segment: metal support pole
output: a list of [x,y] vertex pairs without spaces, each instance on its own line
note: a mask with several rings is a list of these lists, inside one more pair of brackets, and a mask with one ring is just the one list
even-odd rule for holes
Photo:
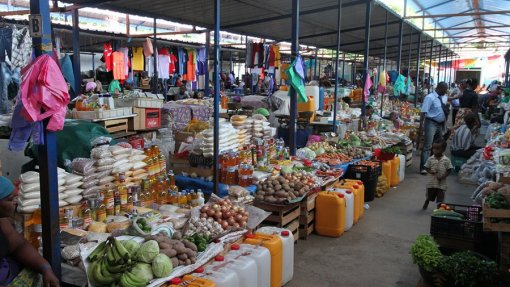
[[[372,8],[372,4],[371,0],[367,0],[366,4],[365,25],[365,44],[364,59],[363,74],[364,72],[363,78],[364,80],[362,90],[364,87],[366,82],[370,76],[368,72],[369,68],[369,54],[370,34],[371,16]],[[365,96],[363,90],[362,98],[362,109],[363,127],[366,127],[366,117],[365,119],[366,111],[366,101]]]
[[[381,93],[380,98],[381,96],[381,100],[380,117],[384,116],[383,115],[383,111],[384,97],[384,93]],[[385,77],[387,75],[383,75],[381,74],[384,69],[385,68],[381,67],[380,66],[378,75],[378,80],[375,85],[376,85],[377,88],[379,81],[380,83],[380,77],[383,76]],[[381,64],[381,60],[379,57],[379,67]]]
[[224,73],[223,72],[223,64],[222,66],[223,62],[223,51],[220,51],[220,74]]
[[343,53],[342,62],[342,80],[345,81],[345,53]]
[[434,47],[434,41],[435,40],[431,39],[431,48],[429,54],[429,78],[428,89],[428,93],[431,93],[431,89],[432,73],[432,55]]
[[441,61],[442,45],[440,45],[439,50],[439,55],[437,69],[438,69],[437,74],[437,83],[435,84],[438,84],[440,80],[440,71]]
[[72,18],[73,24],[72,34],[73,44],[73,62],[74,84],[74,88],[73,86],[74,94],[71,95],[75,97],[80,94],[81,90],[81,73],[80,46],[79,17],[79,9],[74,9]]
[[221,5],[220,0],[214,0],[214,76],[213,74],[214,82],[214,149],[214,193],[218,195],[219,189],[220,174],[219,159],[219,114],[220,92],[220,25],[220,17]]
[[[41,215],[44,220],[42,222],[43,255],[51,266],[53,271],[59,279],[61,276],[61,268],[59,210],[58,185],[57,168],[57,156],[56,133],[48,131],[46,128],[49,120],[45,118],[43,130],[44,144],[38,146],[40,175]],[[42,37],[33,37],[33,46],[35,49],[35,56],[40,56],[44,54],[51,54],[53,49],[52,45],[51,26],[49,4],[48,0],[30,0],[30,13],[33,15],[41,15],[41,22],[34,18],[31,24],[42,33]]]
[[510,77],[509,79],[510,63],[510,59],[507,59],[506,61],[505,78],[505,87],[508,87],[509,85],[509,81]]
[[408,61],[408,75],[410,78],[411,68],[411,59],[412,51],[411,49],[412,43],[413,29],[411,29],[409,44],[409,48]]
[[209,29],[206,33],[205,53],[206,60],[205,61],[205,80],[204,93],[204,97],[209,97],[210,93],[209,82],[209,76],[210,78],[209,71],[209,59],[210,47],[210,43],[211,33]]
[[233,62],[232,53],[230,53],[230,62],[229,67],[230,65],[230,70],[228,71],[229,73],[233,72],[234,68],[233,70]]
[[384,57],[383,66],[383,70],[386,71],[387,57],[387,41],[388,23],[388,10],[385,10],[385,22],[384,43]]
[[448,58],[449,52],[447,48],[445,58],[445,63],[444,68],[445,66],[444,75],[444,81],[448,83],[447,78],[447,74],[448,62]]
[[316,80],[317,78],[317,70],[318,54],[318,49],[316,49],[315,52],[315,56],[314,71],[314,75],[313,79]]
[[420,32],[418,36],[417,54],[416,67],[416,77],[415,92],[414,103],[415,107],[417,106],[417,102],[419,90],[419,85],[420,65],[421,50],[422,38],[422,33]]
[[92,53],[92,63],[93,77],[95,81],[96,79],[96,75],[95,60],[95,53]]
[[158,89],[158,81],[159,83],[158,74],[158,59],[157,40],[157,20],[155,17],[153,20],[153,37],[154,37],[153,41],[153,45],[154,55],[153,53],[154,59],[154,66],[153,85],[153,93],[157,94],[159,92]]
[[340,31],[341,33],[342,8],[342,4],[343,0],[338,0],[337,21],[337,43],[335,61],[335,73],[334,71],[335,79],[334,99],[333,108],[333,132],[336,132],[337,114],[338,96],[339,78],[338,80],[339,58],[339,53],[341,41],[340,35],[341,35]]
[[354,86],[356,79],[356,66],[357,58],[357,54],[355,54],[354,60],[355,61],[351,63],[351,81]]
[[[289,134],[289,138],[290,154],[295,156],[296,152],[296,147],[297,125],[297,93],[291,85],[290,90],[290,113]],[[291,45],[291,59],[293,62],[298,55],[299,51],[299,22],[300,0],[292,0],[292,14]]]
[[[403,18],[401,18],[399,23],[399,27],[398,46],[398,50],[397,67],[397,71],[400,75],[401,71],[401,64],[402,52],[403,32],[403,26],[404,22]],[[406,17],[407,5],[407,0],[405,0],[404,3],[404,17]],[[386,50],[386,45],[385,48]]]
[[451,84],[454,80],[453,79],[454,61],[454,57],[453,57],[454,55],[452,50],[451,58],[450,67],[449,81]]

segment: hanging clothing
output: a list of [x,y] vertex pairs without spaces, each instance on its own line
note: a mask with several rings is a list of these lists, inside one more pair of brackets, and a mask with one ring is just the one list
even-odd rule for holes
[[274,66],[275,68],[279,69],[281,67],[281,63],[280,48],[278,45],[273,45],[273,51],[275,55]]
[[264,51],[264,56],[263,67],[266,69],[270,68],[269,67],[269,61],[271,46],[267,44],[265,44],[263,45]]
[[170,55],[169,57],[168,53],[167,55],[163,54],[159,54],[157,59],[158,71],[158,77],[161,79],[169,79]]
[[145,57],[149,57],[153,55],[154,52],[153,47],[152,40],[150,38],[146,38],[143,44],[143,52],[145,56]]
[[154,57],[150,56],[152,57],[149,57],[145,58],[145,70],[147,73],[149,78],[154,76]]
[[399,74],[397,78],[393,87],[393,91],[395,96],[400,96],[401,93],[405,93],[405,77],[401,74]]
[[123,54],[124,58],[124,72],[125,78],[126,80],[129,74],[129,69],[130,65],[129,58],[129,49],[126,47],[122,47],[124,48],[120,48],[119,51],[120,52]]
[[20,81],[20,68],[16,67],[11,69],[8,64],[5,62],[0,64],[0,114],[5,114],[11,112],[12,107],[11,104],[11,100],[15,98],[18,92]]
[[5,62],[6,60],[6,54],[9,59],[11,59],[12,55],[13,32],[12,28],[6,27],[0,29],[0,62]]
[[207,61],[206,57],[205,48],[200,48],[202,49],[199,49],[197,57],[197,73],[200,77],[200,75],[205,75],[207,72]]
[[143,71],[144,69],[144,61],[143,48],[139,47],[134,47],[136,48],[133,48],[132,69],[135,71]]
[[252,58],[253,52],[253,43],[252,41],[248,41],[246,45],[246,56],[245,65],[247,68],[251,68],[253,65],[253,56]]
[[269,51],[269,60],[268,58],[269,63],[269,67],[273,67],[274,69],[275,65],[275,56],[274,45],[271,45]]
[[32,52],[32,39],[29,34],[27,26],[21,29],[14,27],[13,32],[12,52],[12,56],[10,61],[11,67],[18,67],[22,68],[26,66],[31,60]]
[[187,63],[187,67],[185,75],[183,77],[184,80],[191,81],[195,81],[196,69],[196,50],[194,49],[188,49],[187,52],[188,59]]
[[184,67],[186,66],[185,62],[186,64],[185,54],[183,48],[178,48],[178,66],[179,68],[178,73],[183,76],[184,76],[185,72]]
[[122,89],[118,80],[114,80],[109,84],[108,91],[110,94],[114,94],[122,92]]
[[74,91],[75,83],[74,71],[72,63],[70,56],[66,54],[60,61],[61,68],[62,70],[62,74],[67,83],[69,83],[70,86],[72,90],[76,93],[76,91]]
[[120,52],[114,52],[112,53],[113,71],[114,79],[117,80],[124,80],[126,79],[125,62],[124,64],[125,58],[124,53]]
[[111,43],[108,43],[104,44],[104,49],[103,56],[105,64],[106,70],[108,72],[113,70],[113,56],[112,58],[113,51]]
[[258,43],[253,43],[252,46],[252,54],[253,62],[252,66],[249,67],[251,68],[258,67],[259,59],[259,58],[263,56],[261,55],[262,51],[261,52],[260,47]]
[[307,102],[308,98],[306,94],[304,82],[305,79],[304,74],[304,64],[302,58],[298,55],[294,61],[291,64],[289,68],[286,72],[291,85],[296,91],[298,102]]
[[172,75],[176,73],[176,69],[177,59],[173,53],[171,53],[169,57],[170,57],[169,69],[169,73]]
[[371,74],[367,71],[365,76],[366,78],[364,85],[363,94],[365,98],[365,102],[368,102],[368,99],[370,95],[370,88],[371,88],[373,84],[370,75]]

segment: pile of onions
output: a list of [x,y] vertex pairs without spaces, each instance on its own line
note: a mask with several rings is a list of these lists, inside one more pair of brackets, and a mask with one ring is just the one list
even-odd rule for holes
[[213,204],[204,205],[200,210],[201,213],[200,218],[212,218],[222,226],[222,228],[226,230],[230,228],[242,228],[246,226],[249,214],[244,208],[233,204],[229,199],[223,199]]

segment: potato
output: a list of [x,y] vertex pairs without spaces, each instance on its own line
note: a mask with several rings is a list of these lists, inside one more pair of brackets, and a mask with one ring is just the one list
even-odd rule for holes
[[274,187],[275,190],[278,191],[282,189],[282,185],[278,184],[277,183]]
[[271,202],[276,202],[277,200],[275,197],[271,196],[267,196],[263,199],[266,201]]
[[268,188],[267,190],[267,194],[268,193],[272,194],[276,191],[272,188]]
[[186,252],[186,248],[185,248],[184,244],[180,243],[180,244],[181,245],[177,244],[172,247],[177,251],[178,254],[182,254],[182,253]]
[[291,191],[289,194],[288,192],[288,196],[290,199],[294,199],[298,197],[295,195],[294,195]]
[[180,240],[182,237],[182,233],[179,231],[175,231],[175,232],[172,236],[173,239]]
[[185,266],[186,265],[186,261],[184,260],[179,260],[179,266]]
[[197,263],[196,262],[196,257],[192,257],[190,258],[191,264]]
[[188,259],[188,255],[185,253],[180,253],[182,254],[178,254],[177,258],[180,260],[184,260]]
[[283,189],[287,191],[291,190],[291,188],[289,184],[285,184],[281,186],[283,187]]
[[197,252],[191,249],[187,249],[186,252],[186,254],[188,257],[189,258],[196,256],[196,254]]
[[255,198],[256,200],[263,201],[264,199],[264,194],[260,194],[258,192]]
[[160,242],[159,244],[159,248],[162,249],[170,249],[173,247],[169,244],[164,242]]
[[190,259],[186,259],[185,262],[186,265],[191,265],[192,263]]
[[175,257],[177,255],[177,251],[174,249],[162,249],[161,248],[160,253],[162,253],[166,255],[170,258]]
[[174,268],[178,266],[179,266],[179,261],[177,257],[171,257],[172,264]]
[[283,191],[279,191],[275,193],[276,198],[277,197],[281,197],[286,198],[288,195],[288,193]]
[[278,179],[279,183],[283,185],[286,181],[284,177],[278,177]]
[[183,243],[186,248],[191,249],[191,250],[196,252],[198,250],[196,245],[194,243],[187,240],[184,240],[182,241]]

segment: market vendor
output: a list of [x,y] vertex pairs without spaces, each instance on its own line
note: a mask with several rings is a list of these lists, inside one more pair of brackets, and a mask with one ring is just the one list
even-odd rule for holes
[[[16,189],[10,180],[4,177],[0,177],[0,247],[0,279],[0,286],[18,286],[29,287],[33,286],[54,287],[60,286],[58,278],[54,274],[50,265],[38,252],[35,248],[26,241],[14,228],[10,220],[6,217],[11,215],[14,211],[14,198]],[[42,274],[42,283],[39,275]]]
[[482,148],[475,145],[474,143],[477,136],[476,132],[478,129],[478,120],[475,114],[469,113],[464,118],[464,122],[455,132],[452,143],[451,150],[452,155],[469,159],[477,150]]
[[374,113],[374,108],[372,106],[368,105],[366,107],[366,119],[369,121],[376,121],[381,120],[381,117]]

